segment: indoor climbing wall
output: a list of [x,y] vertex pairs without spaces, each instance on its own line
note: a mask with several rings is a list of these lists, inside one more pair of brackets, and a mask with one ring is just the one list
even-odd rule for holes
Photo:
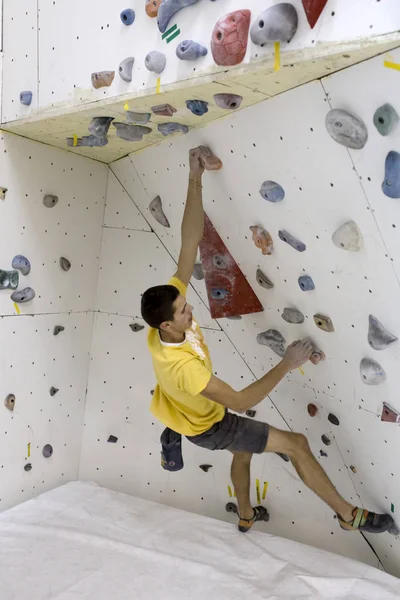
[[0,511],[13,506],[49,489],[77,478],[78,473],[90,347],[92,334],[94,302],[99,266],[99,255],[107,176],[107,168],[101,164],[3,132],[0,138],[0,226],[1,230],[0,301],[0,334],[2,342],[2,355],[0,369]]
[[[327,358],[317,365],[309,363],[289,375],[256,409],[256,418],[307,435],[313,451],[340,492],[353,503],[392,514],[399,524],[400,471],[397,458],[400,424],[392,421],[400,410],[396,383],[400,357],[399,274],[399,206],[400,188],[398,98],[400,51],[398,50],[243,110],[227,119],[112,163],[108,189],[97,304],[89,380],[80,476],[128,493],[228,520],[224,507],[231,498],[228,453],[211,453],[183,441],[184,470],[172,474],[161,469],[159,436],[164,427],[150,415],[149,406],[155,382],[140,313],[140,295],[149,286],[166,282],[176,269],[188,173],[188,149],[206,143],[224,162],[223,170],[204,174],[204,206],[211,221],[265,309],[237,320],[210,318],[205,280],[198,279],[201,268],[197,267],[189,297],[210,348],[215,374],[240,390],[275,366],[283,346],[308,335]],[[276,455],[255,456],[252,465],[252,501],[267,504],[272,520],[261,529],[373,563],[376,557],[362,536],[341,532],[331,513],[299,480],[290,464]],[[400,539],[387,533],[368,537],[383,567],[399,576]],[[254,230],[272,237],[273,249],[253,240]]]
[[[243,4],[237,0],[226,0],[223,4],[206,0],[134,1],[117,0],[112,6],[104,0],[26,0],[22,5],[12,0],[4,0],[4,70],[2,123],[8,129],[27,137],[108,163],[143,147],[159,142],[163,136],[171,133],[172,123],[178,123],[181,133],[227,115],[215,99],[214,94],[229,92],[233,83],[244,107],[392,48],[399,43],[400,17],[396,0],[354,0],[350,3],[346,0],[294,0],[290,3],[255,0]],[[158,119],[151,107],[170,103],[177,111],[172,120]],[[111,126],[101,132],[90,128],[93,117],[108,117],[113,119]]]

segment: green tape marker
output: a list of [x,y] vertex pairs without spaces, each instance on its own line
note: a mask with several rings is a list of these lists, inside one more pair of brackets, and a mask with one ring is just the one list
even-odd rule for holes
[[169,43],[175,39],[181,32],[180,33],[180,29],[179,29],[170,37],[166,39],[167,43]]
[[173,26],[168,30],[162,34],[162,39],[164,39],[174,32],[177,28],[177,26],[176,24]]
[[394,505],[392,502],[391,507],[391,512],[394,513]]

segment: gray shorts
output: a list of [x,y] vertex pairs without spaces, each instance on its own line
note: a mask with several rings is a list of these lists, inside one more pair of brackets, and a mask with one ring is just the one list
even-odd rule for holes
[[268,439],[269,429],[269,425],[265,423],[249,418],[245,418],[226,411],[224,418],[202,434],[194,436],[186,436],[188,440],[197,445],[210,450],[227,450],[235,452],[259,453],[263,453]]

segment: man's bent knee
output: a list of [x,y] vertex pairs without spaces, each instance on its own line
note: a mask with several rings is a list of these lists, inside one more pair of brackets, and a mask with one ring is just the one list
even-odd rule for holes
[[309,452],[310,450],[307,438],[303,434],[283,431],[270,427],[269,438],[265,450],[267,452],[274,452],[288,455],[290,457],[295,456],[302,452]]

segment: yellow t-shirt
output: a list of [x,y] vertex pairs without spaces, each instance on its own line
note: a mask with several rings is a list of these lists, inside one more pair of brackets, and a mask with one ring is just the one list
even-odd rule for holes
[[[183,435],[192,436],[202,434],[224,418],[225,408],[221,405],[202,396],[200,392],[204,390],[209,382],[212,372],[212,366],[209,352],[199,325],[193,320],[191,328],[186,331],[186,338],[184,342],[176,344],[171,344],[161,341],[158,329],[150,328],[148,334],[148,346],[152,355],[153,366],[158,383],[154,392],[150,410],[161,422],[174,431]],[[186,296],[187,287],[178,278],[174,277],[167,283],[176,287],[182,296]]]

